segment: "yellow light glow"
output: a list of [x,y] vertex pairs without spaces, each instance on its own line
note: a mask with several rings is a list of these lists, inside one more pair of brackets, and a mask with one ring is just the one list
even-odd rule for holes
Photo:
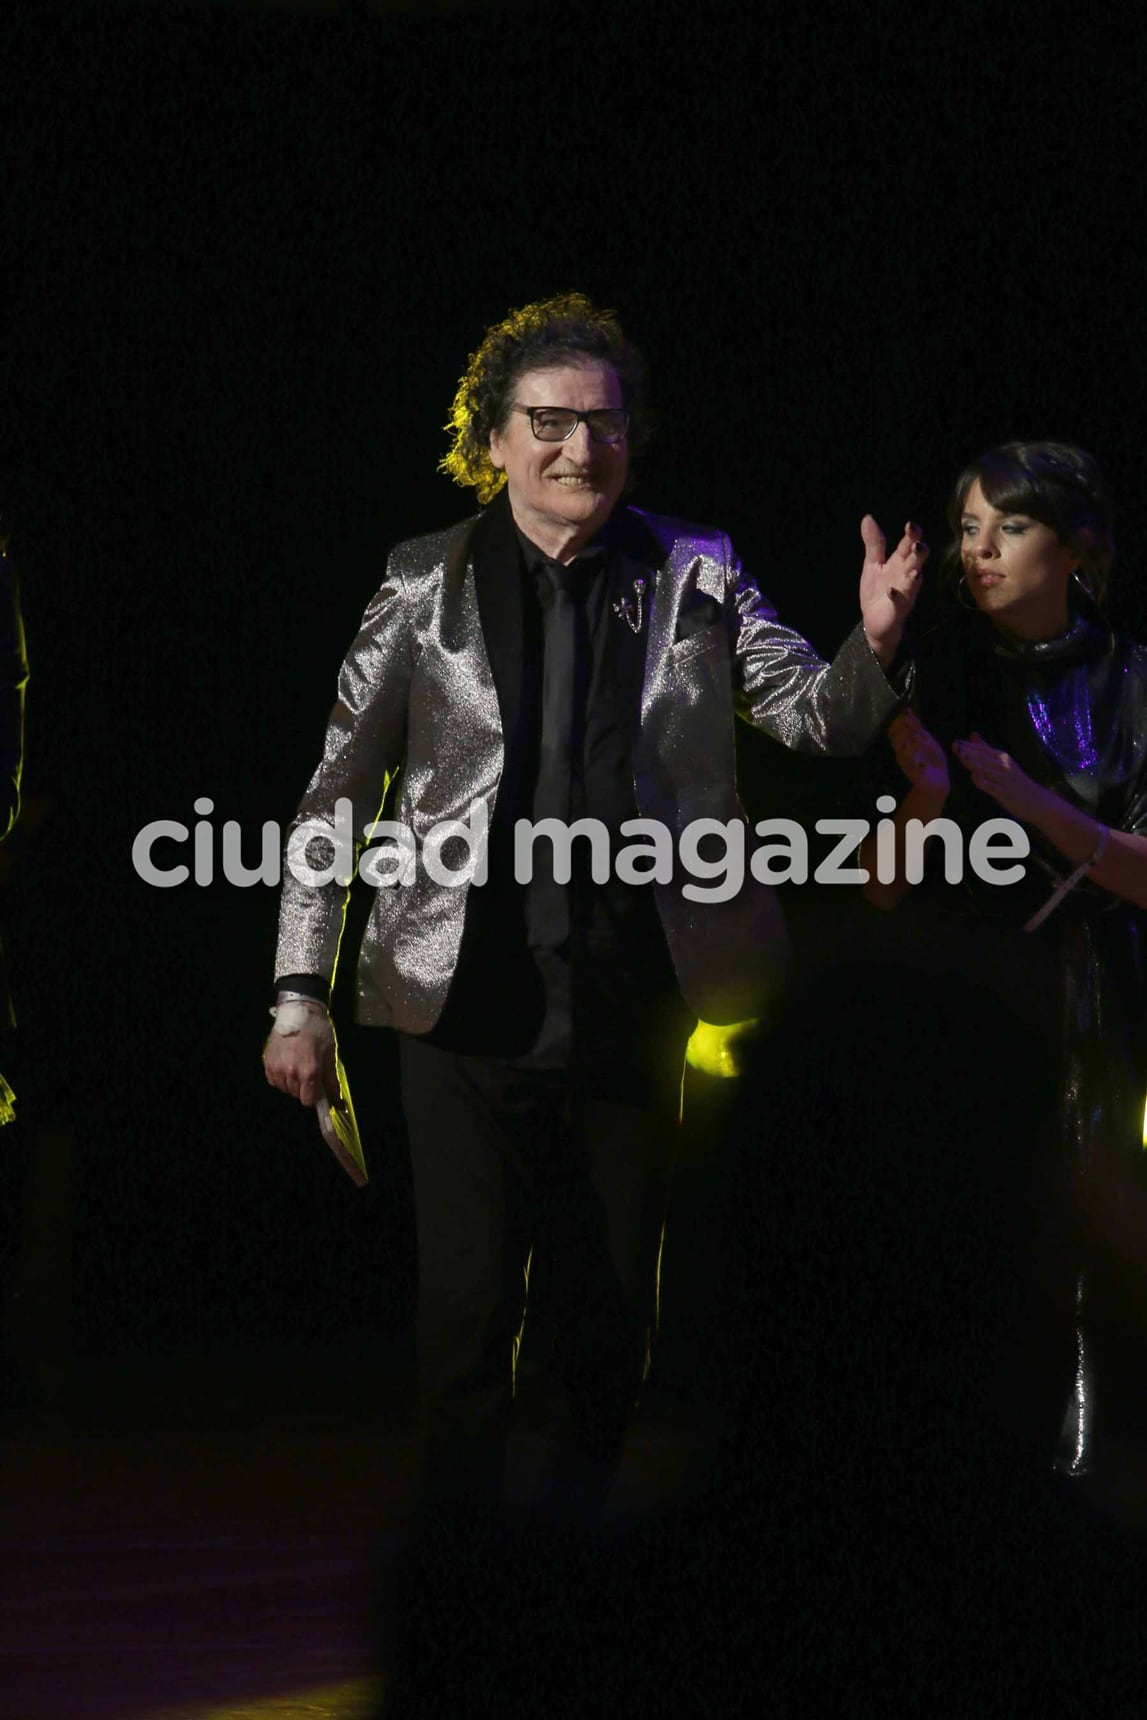
[[258,1699],[244,1699],[206,1708],[200,1702],[192,1708],[183,1706],[167,1709],[153,1716],[153,1720],[370,1720],[378,1714],[383,1684],[375,1677],[360,1677],[352,1681]]
[[702,1073],[719,1078],[734,1078],[741,1073],[741,1041],[759,1025],[755,1018],[736,1023],[717,1025],[699,1021],[687,1045],[686,1060],[688,1065]]

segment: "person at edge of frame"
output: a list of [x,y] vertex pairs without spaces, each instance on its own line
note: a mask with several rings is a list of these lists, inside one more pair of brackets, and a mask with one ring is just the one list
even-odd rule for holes
[[[356,843],[377,818],[390,781],[401,771],[395,816],[419,848],[409,884],[377,890],[358,963],[357,1020],[399,1030],[402,1092],[414,1180],[419,1282],[416,1328],[426,1499],[499,1499],[532,1242],[543,1209],[551,1235],[553,1316],[567,1405],[549,1508],[583,1522],[599,1513],[649,1361],[685,1046],[695,1021],[731,1023],[755,1016],[784,959],[784,930],[773,891],[753,877],[726,901],[691,900],[682,874],[638,888],[614,875],[598,884],[576,852],[569,883],[556,878],[547,842],[535,842],[532,880],[517,884],[511,861],[516,820],[597,818],[608,828],[615,856],[628,819],[659,820],[676,839],[693,820],[744,821],[735,781],[733,714],[805,753],[859,754],[888,721],[902,694],[891,680],[928,547],[911,523],[891,556],[871,515],[862,522],[861,620],[829,664],[781,621],[722,531],[642,511],[623,501],[647,428],[643,362],[612,313],[573,292],[515,309],[485,333],[453,400],[447,473],[476,492],[481,510],[458,524],[396,546],[343,665],[320,761],[290,828],[330,833],[307,839],[312,865],[329,862],[337,800],[352,802]],[[276,969],[277,1016],[263,1055],[267,1081],[308,1106],[334,1087],[334,1037],[327,1011],[343,921],[344,887],[303,883],[285,870]],[[475,801],[489,809],[488,878],[481,886],[435,884],[422,864],[426,834],[445,820],[466,820]]]
[[[16,572],[9,548],[8,537],[0,521],[0,842],[10,834],[19,816],[23,758],[24,700],[28,669]],[[0,1047],[16,1024],[4,960],[0,953]],[[15,1097],[0,1067],[0,1126],[13,1121]]]
[[[0,843],[10,835],[19,817],[24,744],[24,706],[28,667],[16,569],[8,534],[0,520]],[[21,1398],[26,1390],[24,1370],[17,1360],[10,1330],[10,1311],[21,1232],[20,1210],[25,1178],[21,1142],[13,1159],[12,1130],[7,1130],[8,1139],[0,1138],[7,1151],[0,1211],[0,1299],[3,1316],[0,1333],[0,1409]],[[17,1098],[12,1084],[16,1020],[3,951],[0,947],[0,1129],[15,1123]],[[7,849],[0,858],[0,880],[7,874],[10,857]]]

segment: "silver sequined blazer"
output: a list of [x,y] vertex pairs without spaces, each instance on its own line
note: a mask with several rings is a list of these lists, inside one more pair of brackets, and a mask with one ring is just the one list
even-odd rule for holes
[[[734,715],[740,716],[789,747],[815,753],[850,754],[861,752],[894,711],[897,699],[858,626],[828,665],[802,636],[783,626],[722,532],[622,507],[611,521],[610,598],[636,619],[637,584],[642,583],[641,631],[611,613],[640,704],[632,754],[638,815],[662,821],[675,836],[695,818],[744,819],[735,783]],[[504,761],[504,735],[514,733],[519,707],[524,624],[520,583],[506,580],[518,554],[504,494],[475,518],[396,546],[343,665],[320,761],[290,829],[304,820],[329,829],[340,797],[351,801],[356,835],[378,817],[389,783],[402,772],[386,816],[411,828],[420,852],[426,833],[443,820],[468,818],[473,800],[485,798],[492,818]],[[430,1031],[440,1017],[459,956],[471,886],[436,885],[418,863],[412,884],[377,889],[359,959],[357,1019],[417,1034]],[[694,902],[681,894],[687,873],[671,885],[651,884],[684,997],[699,1017],[718,1024],[756,1014],[784,950],[784,931],[774,893],[746,869],[745,886],[726,903]],[[285,866],[276,973],[334,976],[347,893],[337,882],[319,888],[299,882]]]

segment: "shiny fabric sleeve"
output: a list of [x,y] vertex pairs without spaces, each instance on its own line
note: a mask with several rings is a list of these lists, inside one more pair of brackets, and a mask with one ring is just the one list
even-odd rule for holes
[[1119,640],[1118,650],[1113,653],[1113,680],[1118,689],[1119,723],[1111,726],[1118,729],[1121,744],[1109,743],[1123,760],[1128,779],[1118,828],[1129,834],[1147,835],[1147,648],[1137,642]]
[[[413,627],[410,593],[392,557],[384,583],[368,606],[359,632],[340,670],[337,699],[328,722],[321,759],[287,833],[275,973],[316,975],[331,982],[336,968],[350,880],[368,828],[378,816],[390,781],[402,763],[405,748],[408,693],[414,658]],[[332,847],[340,862],[333,880],[318,885],[295,877],[289,857],[305,845],[305,862],[317,871],[330,866]]]
[[776,610],[744,570],[727,539],[727,608],[735,628],[733,647],[738,715],[791,749],[811,753],[850,755],[861,754],[890,718],[905,694],[890,683],[869,645],[859,622],[829,664],[824,661],[805,638],[779,621]]

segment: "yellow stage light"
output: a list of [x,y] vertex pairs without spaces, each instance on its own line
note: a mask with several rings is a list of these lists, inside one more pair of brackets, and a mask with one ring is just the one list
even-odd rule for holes
[[736,1023],[717,1025],[699,1021],[687,1045],[686,1058],[688,1065],[702,1073],[719,1078],[733,1078],[741,1073],[741,1043],[758,1025],[756,1018]]

